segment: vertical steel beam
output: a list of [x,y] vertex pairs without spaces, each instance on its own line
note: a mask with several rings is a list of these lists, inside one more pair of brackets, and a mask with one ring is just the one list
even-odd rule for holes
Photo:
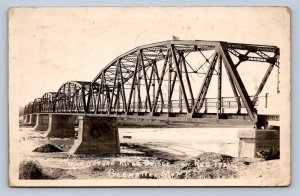
[[204,98],[205,102],[204,100],[205,103],[204,104],[205,106],[204,113],[207,113],[208,104],[207,103],[207,98]]
[[222,57],[220,54],[219,59],[218,75],[218,104],[217,113],[220,114],[221,112],[222,102],[221,98],[222,100]]
[[110,96],[110,91],[109,93],[110,90],[108,86],[106,85],[105,84],[106,92],[105,101],[106,107],[106,111],[109,112],[108,107],[111,102],[112,98]]
[[98,92],[99,90],[98,95],[98,99],[96,104],[95,105],[95,114],[98,113],[99,107],[100,104],[100,109],[101,111],[101,106],[102,102],[101,98],[102,94],[101,91],[102,91],[101,87],[102,83],[102,78],[103,78],[101,74],[101,83],[99,86],[97,83],[98,87]]
[[95,84],[98,85],[98,92],[97,97],[98,95],[98,99],[96,103],[95,110],[95,114],[96,114],[101,111],[102,98],[102,94],[101,90],[102,91],[101,87],[102,81],[102,73],[99,78],[101,78],[100,83],[100,84],[95,82],[95,83],[92,84],[95,85]]
[[89,90],[88,88],[88,92],[87,96],[88,94],[87,101],[87,113],[91,113],[90,108],[90,103],[92,96],[93,91],[92,93],[91,82],[88,86]]
[[81,90],[82,104],[83,102],[84,113],[87,113],[87,106],[85,100],[85,92],[84,94],[85,90],[85,86],[83,85],[82,84]]
[[136,85],[134,86],[133,97],[133,110],[135,113],[136,105]]
[[[154,104],[155,98],[155,89],[156,77],[155,79],[156,74],[153,74],[152,89],[152,104]],[[155,69],[155,67],[153,63],[152,70],[152,71],[156,72]],[[150,107],[150,113],[151,111],[152,107],[151,109]]]
[[265,108],[267,108],[268,104],[268,93],[266,93],[265,96]]
[[65,89],[66,83],[63,87],[63,92],[65,96],[63,102],[63,106],[65,107],[63,107],[65,110],[66,106],[66,94]]
[[280,74],[279,68],[278,66],[277,73],[277,94],[281,93],[280,92],[280,90],[279,86],[280,82],[279,78]]
[[104,110],[105,100],[105,71],[103,71],[102,74],[100,88],[100,92],[98,93],[101,93],[100,104],[101,104],[100,107],[100,112],[101,114]]
[[[177,85],[179,86],[179,113],[183,112],[182,111],[182,90],[181,85]],[[179,69],[181,74],[182,72],[182,67],[184,58],[183,60],[182,55],[179,54],[180,60]]]
[[[168,106],[167,111],[168,109],[168,114],[172,113],[171,112],[172,106],[171,97],[172,91],[171,93],[172,89],[171,90],[172,86],[171,88],[172,76],[172,58],[169,58],[169,60],[168,67],[169,65],[168,72],[168,95],[167,93],[168,97],[168,101],[167,106]],[[173,57],[173,52],[172,55]]]
[[138,64],[138,70],[137,68],[138,73],[136,74],[138,74],[137,81],[137,93],[138,97],[137,95],[138,101],[138,112],[140,112],[141,108],[141,103],[142,105],[141,100],[141,94],[140,89],[141,83],[140,85],[141,81],[140,82],[141,78],[141,70],[140,66],[142,60],[143,62],[143,60],[140,55],[140,53],[138,50],[138,56],[140,60]]

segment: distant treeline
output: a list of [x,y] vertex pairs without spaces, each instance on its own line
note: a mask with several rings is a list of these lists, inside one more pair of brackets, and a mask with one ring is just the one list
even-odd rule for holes
[[22,116],[24,113],[24,107],[23,106],[19,106],[19,116]]

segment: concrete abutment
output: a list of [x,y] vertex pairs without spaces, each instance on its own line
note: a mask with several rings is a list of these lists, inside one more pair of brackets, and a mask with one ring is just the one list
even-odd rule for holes
[[243,157],[254,158],[259,156],[257,155],[261,153],[261,152],[265,152],[270,154],[267,156],[279,156],[280,148],[280,131],[278,130],[256,129],[252,129],[248,130],[241,130],[238,132],[239,144],[239,148],[238,155],[239,157]]

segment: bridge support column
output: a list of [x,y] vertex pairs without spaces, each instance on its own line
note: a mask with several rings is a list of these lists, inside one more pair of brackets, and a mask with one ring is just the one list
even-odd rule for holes
[[75,116],[69,115],[58,115],[50,114],[49,117],[49,125],[47,130],[44,135],[44,136],[48,138],[53,137],[62,138],[66,138],[75,137],[75,132],[74,128]]
[[25,119],[25,123],[28,124],[30,120],[30,115],[26,115]]
[[120,153],[119,132],[118,134],[117,120],[116,118],[106,117],[93,117],[79,116],[78,119],[79,123],[78,132],[78,140],[76,140],[74,144],[68,153],[85,154],[116,154]]
[[253,129],[251,130],[240,130],[238,133],[239,143],[239,147],[238,156],[241,157],[246,157],[251,158],[260,157],[257,155],[261,154],[265,154],[266,156],[273,157],[279,156],[280,147],[280,139],[279,141],[280,131],[278,130],[273,130],[257,129]]
[[37,114],[36,121],[36,123],[34,127],[34,131],[47,131],[47,130],[49,126],[49,115],[47,114]]
[[29,118],[28,124],[35,124],[36,122],[36,118],[37,114],[31,114],[30,113]]
[[27,115],[23,115],[23,122],[21,123],[26,124],[27,122]]
[[22,116],[23,118],[22,124],[25,124],[26,122],[26,116],[28,115],[24,115]]

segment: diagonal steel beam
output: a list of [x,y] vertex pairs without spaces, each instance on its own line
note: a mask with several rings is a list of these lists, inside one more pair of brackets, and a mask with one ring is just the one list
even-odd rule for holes
[[[161,80],[162,80],[159,75],[158,72],[158,68],[157,67],[156,60],[153,64],[153,66],[155,70],[154,71],[157,78],[158,84],[158,86]],[[164,103],[164,99],[163,96],[162,91],[159,91],[161,99],[161,103]],[[156,99],[152,100],[155,101],[155,100]]]
[[182,51],[179,55],[181,55],[183,68],[184,68],[185,75],[189,90],[191,99],[192,107],[194,104],[194,98],[192,89],[189,77],[188,70],[187,72],[186,60]]
[[[143,55],[142,50],[138,51],[140,52],[141,62],[143,72],[145,85],[146,89],[146,98],[148,101],[149,108],[152,108],[151,103],[149,91],[149,88],[147,80],[145,67],[143,59]],[[148,104],[146,103],[145,103],[146,105]]]
[[261,92],[266,83],[266,82],[268,79],[274,67],[274,64],[270,64],[260,84],[252,101],[252,104],[255,105],[258,99],[258,96]]
[[110,103],[109,101],[108,114],[112,113],[111,112],[111,110],[114,98],[114,93],[116,88],[117,82],[118,71],[117,66],[119,66],[116,62],[115,67],[116,65],[116,71],[115,73],[113,86],[111,98]]
[[141,59],[140,53],[138,52],[139,61],[137,71],[138,71],[137,74],[138,75],[137,80],[137,92],[138,98],[137,96],[138,100],[138,112],[140,111],[141,107],[141,89],[140,91],[141,87],[141,80],[140,82],[141,76],[141,68],[140,64],[142,60],[143,61],[143,59]]
[[168,49],[166,54],[162,70],[161,74],[161,78],[160,76],[159,78],[158,71],[156,64],[155,65],[158,81],[158,86],[155,99],[153,106],[151,112],[152,110],[152,116],[154,111],[155,112],[159,96],[160,94],[162,98],[163,97],[162,90],[161,92],[161,88],[163,81],[163,80],[165,73],[166,66],[168,62],[170,50]]
[[113,111],[114,109],[114,112],[118,111],[119,107],[118,109],[120,93],[121,89],[120,91],[121,85],[120,87],[120,82],[117,82],[117,91],[115,101]]
[[172,99],[173,94],[176,82],[177,76],[177,72],[175,72],[175,74],[172,80],[171,92],[170,99]]
[[171,45],[172,56],[174,60],[177,74],[179,79],[180,84],[183,94],[186,107],[187,112],[190,113],[190,109],[186,93],[184,85],[182,78],[182,76],[180,72],[179,65],[175,54],[175,50],[174,45]]
[[219,48],[219,52],[221,53],[225,67],[228,70],[231,77],[239,93],[247,111],[249,116],[252,121],[256,121],[256,118],[257,112],[252,103],[249,96],[247,91],[240,77],[232,60],[230,56],[226,47],[226,43],[224,42],[220,42]]
[[218,54],[219,53],[215,52],[214,57],[211,63],[210,62],[210,66],[204,79],[198,95],[196,99],[196,101],[192,109],[191,114],[197,113],[202,108],[208,89],[208,88],[210,84],[213,73],[215,69],[215,66],[218,58]]
[[125,85],[122,71],[121,64],[121,59],[119,59],[118,62],[119,66],[119,70],[121,82],[122,98],[123,104],[123,108],[125,108],[125,111],[128,112],[127,107],[126,98],[124,86]]
[[101,103],[100,108],[101,114],[104,110],[104,107],[106,99],[105,96],[106,98],[105,93],[106,88],[105,85],[105,72],[102,73],[101,85],[100,89],[101,95]]
[[[149,89],[149,93],[150,91],[151,85],[153,78],[153,76],[156,76],[152,73],[154,73],[154,69],[155,69],[153,65],[152,64],[151,69],[152,67],[149,79],[149,84],[148,82]],[[145,103],[147,102],[147,98],[146,96]],[[153,107],[150,107],[150,111],[151,109]],[[153,101],[155,97],[154,97],[152,101]],[[154,96],[155,91],[153,94]]]
[[238,109],[237,112],[239,114],[241,110],[241,104],[240,99],[238,93],[236,89],[236,87],[230,74],[228,70],[226,69],[225,69],[228,76],[228,77],[233,93],[236,100]]
[[132,97],[133,92],[135,87],[135,83],[136,79],[138,66],[139,62],[139,53],[137,53],[135,68],[134,70],[132,82],[129,96],[128,100],[127,104],[128,102],[127,108],[127,112],[131,111],[130,110],[130,108]]

